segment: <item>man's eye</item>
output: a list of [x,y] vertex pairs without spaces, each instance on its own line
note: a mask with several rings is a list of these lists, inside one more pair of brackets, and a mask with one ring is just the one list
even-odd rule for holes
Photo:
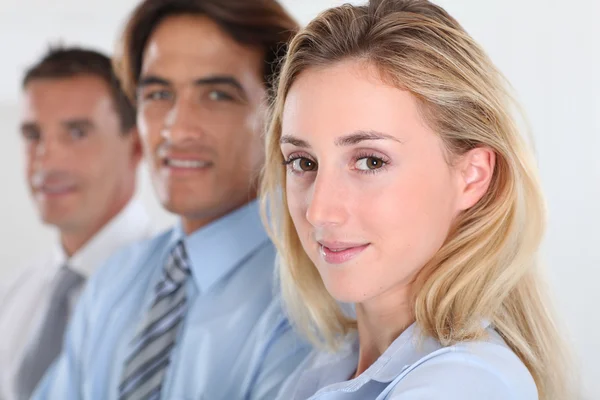
[[144,95],[144,100],[153,101],[158,101],[171,100],[173,97],[171,92],[167,90],[156,90],[148,93]]
[[25,141],[30,142],[36,142],[40,140],[41,136],[39,132],[35,131],[26,131],[22,133],[22,137],[23,137]]
[[209,99],[213,101],[229,101],[233,100],[233,97],[227,93],[223,91],[217,90],[213,90],[208,93],[208,95]]
[[69,134],[72,139],[74,139],[78,140],[83,138],[87,136],[87,131],[83,128],[77,127],[73,127],[69,129]]

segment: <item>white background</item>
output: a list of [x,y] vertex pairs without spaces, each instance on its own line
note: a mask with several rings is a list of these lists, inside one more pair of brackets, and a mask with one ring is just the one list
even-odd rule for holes
[[[528,115],[535,139],[543,183],[549,209],[549,230],[542,250],[559,311],[577,355],[586,399],[600,399],[600,369],[597,362],[600,358],[600,287],[600,158],[597,154],[600,146],[600,1],[596,0],[444,0],[439,2],[446,7],[483,46],[512,83]],[[110,52],[125,18],[136,2],[131,0],[0,0],[0,133],[3,144],[0,148],[0,183],[1,187],[0,228],[0,279],[49,245],[53,237],[52,231],[39,225],[24,184],[23,159],[18,133],[19,87],[23,69],[38,58],[49,43],[82,44]],[[304,24],[324,8],[343,2],[328,0],[288,0],[283,3]],[[158,226],[167,227],[174,218],[162,211],[154,199],[146,172],[142,170],[138,195],[148,207]]]

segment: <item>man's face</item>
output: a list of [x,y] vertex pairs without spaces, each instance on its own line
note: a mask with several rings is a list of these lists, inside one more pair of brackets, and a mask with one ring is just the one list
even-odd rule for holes
[[256,196],[256,182],[263,160],[261,133],[263,127],[266,91],[263,81],[263,66],[264,54],[261,49],[242,46],[223,31],[211,20],[202,16],[173,16],[163,21],[150,37],[144,53],[138,91],[138,124],[145,153],[149,162],[155,188],[160,201],[166,209],[183,217],[184,227],[188,233],[248,202]]
[[73,77],[56,79],[34,79],[27,84],[24,91],[21,131],[25,146],[27,176],[30,189],[43,221],[57,227],[62,231],[86,231],[99,228],[108,214],[115,212],[115,205],[124,201],[125,193],[131,193],[131,179],[135,172],[139,156],[134,132],[122,133],[119,117],[114,107],[109,86],[100,78],[89,74]]

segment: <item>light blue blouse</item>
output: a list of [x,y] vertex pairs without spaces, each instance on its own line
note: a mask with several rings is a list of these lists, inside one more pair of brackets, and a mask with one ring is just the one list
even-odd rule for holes
[[337,353],[313,352],[287,380],[278,396],[279,400],[438,400],[538,400],[536,385],[528,369],[492,327],[486,327],[489,337],[484,341],[470,342],[444,347],[434,339],[422,336],[414,323],[399,336],[381,356],[357,378],[348,380],[355,372],[358,361],[358,338],[354,334]]

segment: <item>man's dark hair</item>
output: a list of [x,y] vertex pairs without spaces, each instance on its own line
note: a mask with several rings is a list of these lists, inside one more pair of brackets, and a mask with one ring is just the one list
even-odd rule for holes
[[115,109],[120,118],[121,132],[128,133],[135,124],[136,113],[134,107],[125,94],[113,70],[110,58],[96,51],[75,47],[60,47],[51,47],[41,60],[27,70],[23,79],[22,86],[24,90],[32,80],[43,79],[58,79],[69,78],[84,75],[93,75],[103,80],[108,86],[110,90]]
[[240,44],[262,48],[265,52],[264,67],[264,80],[267,90],[271,92],[273,81],[279,70],[279,62],[287,48],[287,44],[298,29],[298,24],[276,0],[144,0],[134,11],[126,26],[121,40],[119,57],[116,61],[116,70],[123,84],[124,90],[133,102],[135,102],[137,84],[140,76],[144,49],[154,29],[167,17],[179,15],[203,15],[214,21],[227,33]]

